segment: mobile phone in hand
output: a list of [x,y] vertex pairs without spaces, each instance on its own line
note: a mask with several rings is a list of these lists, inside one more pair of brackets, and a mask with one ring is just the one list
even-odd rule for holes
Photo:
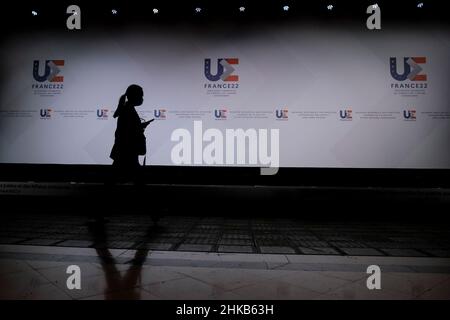
[[151,120],[144,122],[144,126],[146,127],[147,126],[156,119],[151,119]]

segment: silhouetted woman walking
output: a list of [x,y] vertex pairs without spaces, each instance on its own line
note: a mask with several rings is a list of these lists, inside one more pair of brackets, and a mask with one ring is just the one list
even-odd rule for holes
[[148,124],[154,120],[142,122],[138,114],[134,108],[143,104],[143,88],[135,84],[131,84],[127,89],[125,93],[120,97],[118,106],[113,116],[114,118],[118,118],[117,123],[117,127],[115,133],[115,142],[110,155],[113,160],[113,165],[121,178],[131,179],[136,182],[138,178],[140,165],[138,159],[139,155],[146,155],[146,143],[144,131]]

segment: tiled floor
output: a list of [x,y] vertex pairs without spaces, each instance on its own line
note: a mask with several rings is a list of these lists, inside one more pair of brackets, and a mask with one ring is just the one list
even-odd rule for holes
[[287,219],[264,218],[258,219],[229,219],[222,217],[184,217],[169,216],[161,219],[158,228],[154,226],[149,216],[135,215],[110,216],[105,224],[88,224],[86,216],[78,215],[59,214],[56,220],[54,215],[18,214],[12,215],[3,214],[0,226],[0,244],[34,245],[38,246],[115,248],[122,249],[142,249],[180,251],[255,253],[322,255],[441,257],[450,257],[450,225],[443,225],[386,223],[382,222],[373,223],[343,222],[316,222]]
[[[19,214],[9,215],[3,214],[0,226],[0,299],[313,299],[450,299],[450,227],[446,225],[352,222],[315,222],[292,219],[256,218],[229,219],[222,217],[163,217],[156,226],[149,216],[139,215],[108,216],[106,222],[95,222],[81,215],[61,214],[55,220],[55,215]],[[69,265],[79,265],[82,273],[82,290],[68,290],[66,283],[68,275],[66,271]],[[366,285],[368,265],[381,266],[381,290],[369,290]]]
[[[16,245],[0,245],[0,299],[184,299],[188,300],[203,299],[258,299],[422,299],[450,299],[450,258],[413,257],[347,256],[217,253],[136,250]],[[367,277],[367,265],[378,264],[381,269],[381,290],[369,290],[366,285]],[[68,276],[66,272],[68,265],[78,265],[81,270],[81,289],[68,290],[66,283]]]

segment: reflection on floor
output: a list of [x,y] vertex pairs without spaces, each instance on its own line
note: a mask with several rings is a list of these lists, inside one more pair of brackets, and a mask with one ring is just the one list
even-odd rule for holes
[[[137,250],[97,248],[79,248],[19,245],[0,245],[0,299],[222,299],[429,299],[450,299],[450,258],[402,257],[301,255],[218,253]],[[368,266],[374,264],[381,268],[381,290],[369,290],[366,285]],[[81,268],[81,290],[67,288],[67,267],[75,264]],[[100,232],[98,240],[103,238]]]
[[169,216],[161,219],[158,227],[154,228],[151,218],[144,215],[125,215],[107,217],[107,223],[103,226],[104,230],[95,230],[87,221],[87,216],[58,214],[57,219],[52,215],[23,214],[15,213],[10,215],[2,214],[2,222],[0,226],[0,244],[41,245],[45,246],[113,248],[120,249],[138,249],[235,253],[258,253],[322,255],[381,256],[450,257],[450,227],[446,225],[415,224],[388,222],[361,223],[344,221],[336,222],[318,222],[273,218],[232,219],[221,217],[183,217]]
[[[450,299],[449,227],[445,225],[418,225],[374,223],[321,223],[303,222],[292,219],[239,219],[187,217],[164,217],[156,226],[148,216],[111,216],[104,220],[89,220],[85,217],[72,215],[35,215],[18,214],[3,217],[0,227],[0,299],[254,299]],[[367,269],[371,264],[381,267],[381,290],[369,290],[366,284],[368,276]],[[81,290],[67,288],[67,268],[72,265],[81,267]]]

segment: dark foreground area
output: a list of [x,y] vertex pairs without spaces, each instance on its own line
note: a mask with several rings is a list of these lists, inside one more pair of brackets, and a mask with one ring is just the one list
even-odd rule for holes
[[[442,299],[450,299],[450,226],[446,220],[449,210],[449,190],[441,188],[338,187],[158,184],[136,186],[131,184],[14,182],[2,184],[0,227],[0,299],[63,299],[230,300],[279,300]],[[74,265],[81,269],[81,290],[67,288],[67,268]],[[381,289],[372,290],[367,287],[368,267],[374,265],[381,269]]]

